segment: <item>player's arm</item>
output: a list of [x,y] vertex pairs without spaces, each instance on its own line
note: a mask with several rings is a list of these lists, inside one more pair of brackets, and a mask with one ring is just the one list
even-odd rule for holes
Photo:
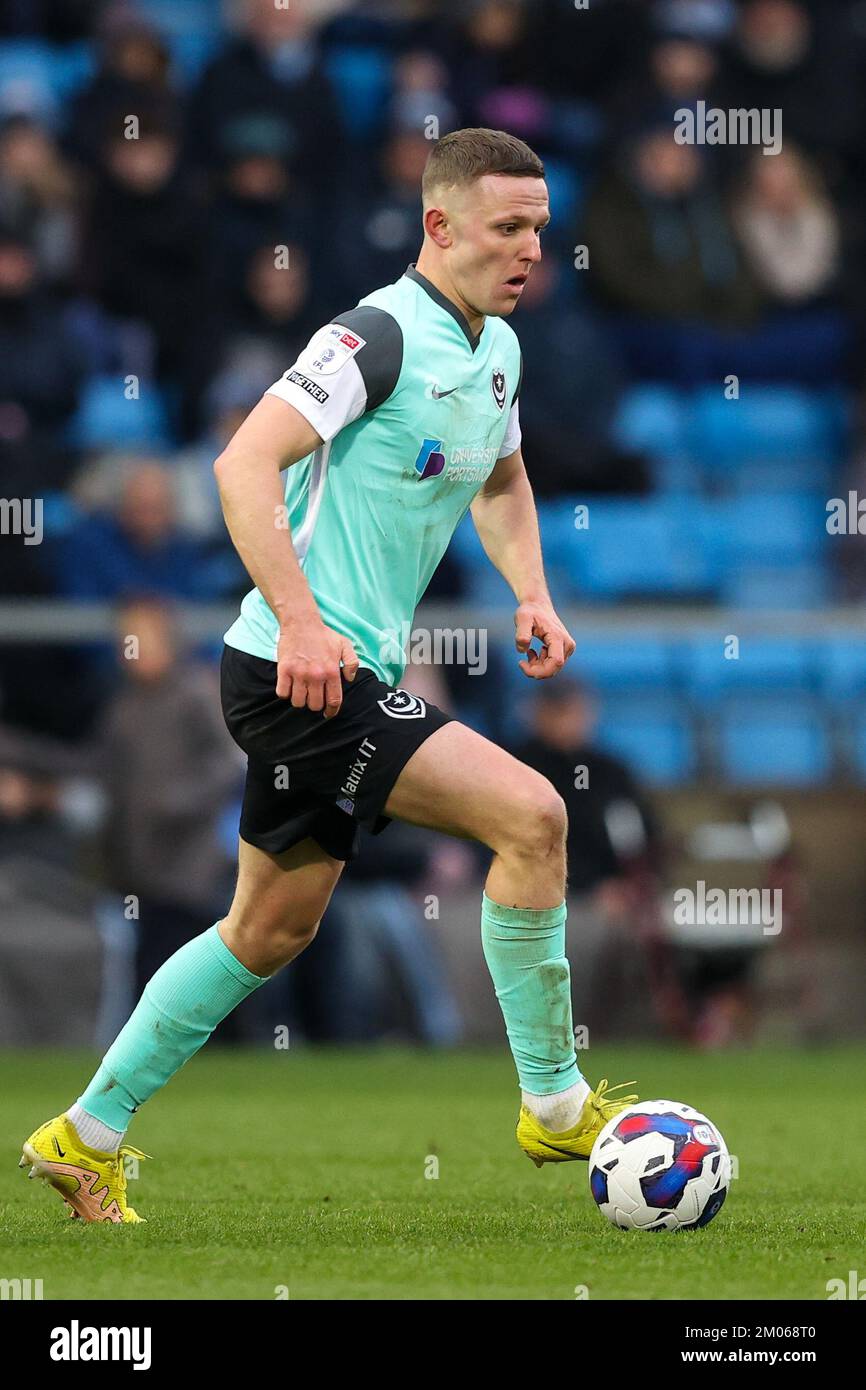
[[[558,672],[575,649],[575,642],[556,614],[544,574],[540,536],[534,499],[519,444],[499,460],[470,506],[473,521],[486,554],[509,584],[518,602],[515,618],[517,651],[526,654],[519,664],[526,675],[542,680]],[[540,656],[529,648],[533,635],[542,641],[542,652]]]
[[354,679],[359,662],[350,641],[324,624],[295,552],[286,517],[281,472],[329,443],[344,427],[381,404],[394,389],[401,371],[403,348],[401,328],[391,314],[372,306],[358,306],[318,330],[284,376],[269,388],[214,464],[228,530],[249,573],[279,623],[277,695],[331,717],[338,712],[342,699],[340,663],[348,680]]
[[340,662],[348,679],[353,680],[359,663],[350,641],[323,624],[315,600],[299,564],[284,516],[284,493],[281,472],[322,445],[321,436],[292,403],[267,393],[246,418],[214,464],[226,526],[246,569],[279,622],[277,696],[290,699],[294,706],[324,711],[326,718],[338,713],[342,698]]

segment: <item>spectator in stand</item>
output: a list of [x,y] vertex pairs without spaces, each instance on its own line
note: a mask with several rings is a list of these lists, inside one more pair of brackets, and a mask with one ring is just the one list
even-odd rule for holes
[[761,304],[760,295],[741,258],[721,191],[694,146],[677,143],[670,125],[643,132],[624,148],[622,157],[592,193],[586,213],[585,235],[578,239],[589,245],[590,281],[600,300],[610,308],[651,319],[698,320],[730,328],[753,324]]
[[421,128],[397,126],[390,131],[382,148],[378,186],[369,191],[352,216],[340,218],[335,226],[333,279],[340,287],[339,296],[345,304],[335,306],[330,312],[353,306],[361,295],[368,293],[371,287],[392,282],[401,276],[409,263],[416,260],[422,237],[419,183],[431,147]]
[[170,85],[170,51],[160,34],[143,20],[124,11],[110,11],[102,28],[97,69],[93,77],[77,94],[72,104],[66,136],[67,149],[88,169],[95,171],[100,168],[107,133],[112,132],[119,116],[158,108],[177,124],[180,119],[180,101]]
[[[225,325],[221,361],[223,368],[246,357],[253,351],[281,357],[284,364],[277,376],[288,369],[313,332],[340,308],[332,304],[329,312],[321,314],[313,302],[309,260],[306,250],[298,243],[284,243],[278,250],[272,242],[259,246],[238,265],[239,295],[235,312]],[[269,381],[262,384],[262,391],[273,383]]]
[[173,478],[170,470],[157,461],[130,460],[125,468],[118,470],[116,504],[82,516],[59,545],[58,589],[67,596],[81,599],[114,600],[137,592],[189,600],[214,598],[209,568],[204,562],[199,544],[179,531]]
[[699,99],[714,106],[720,80],[718,49],[700,30],[696,32],[680,9],[674,19],[667,18],[667,12],[655,12],[660,16],[656,26],[660,33],[648,47],[645,63],[637,73],[628,72],[615,87],[609,104],[610,134],[617,143],[641,125],[651,128],[674,123],[675,113],[685,107],[693,108]]
[[317,17],[313,6],[297,4],[276,7],[272,0],[241,0],[235,36],[207,68],[192,97],[188,148],[190,161],[198,167],[213,168],[218,162],[226,128],[239,117],[272,116],[286,122],[290,143],[288,161],[293,177],[315,194],[320,203],[340,204],[340,188],[337,181],[343,137],[335,97],[318,55],[316,39]]
[[663,941],[658,910],[662,842],[656,818],[626,764],[597,746],[593,734],[597,716],[597,702],[577,678],[564,672],[553,682],[540,684],[528,699],[530,734],[509,748],[513,755],[547,777],[562,797],[568,810],[567,863],[570,918],[576,922],[568,937],[580,957],[573,960],[574,979],[579,998],[574,1017],[589,1025],[590,1034],[649,1027],[647,1008],[651,1003],[668,1029],[680,1024],[682,1006],[673,971],[673,957]]
[[158,967],[188,939],[207,929],[220,915],[227,883],[228,863],[218,830],[219,817],[241,781],[241,762],[221,717],[214,673],[184,660],[170,610],[151,598],[126,604],[118,614],[118,653],[124,683],[106,708],[96,739],[108,802],[105,824],[105,860],[114,890],[124,899],[137,899],[138,927],[136,997]]
[[293,177],[288,160],[292,145],[292,132],[285,118],[270,115],[238,117],[224,127],[221,146],[222,164],[210,217],[211,226],[203,253],[208,263],[209,294],[219,301],[222,313],[230,319],[237,314],[244,292],[242,268],[259,249],[269,244],[272,260],[277,246],[300,241],[307,248],[315,246],[321,235],[315,226],[307,190]]
[[64,308],[42,282],[36,251],[22,231],[0,227],[0,458],[4,463],[4,488],[6,494],[23,487],[23,495],[37,495],[64,482],[70,461],[62,447],[62,431],[77,407],[84,369],[77,342],[68,324]]
[[4,225],[18,229],[30,242],[36,255],[41,273],[48,284],[65,284],[73,274],[77,257],[77,228],[78,194],[77,181],[61,156],[54,139],[44,127],[26,117],[12,117],[0,127],[0,220]]
[[214,462],[268,386],[283,374],[290,359],[284,345],[278,351],[253,344],[235,352],[208,388],[205,398],[206,429],[202,436],[172,460],[172,475],[175,481],[181,527],[190,537],[199,538],[223,554],[237,575],[242,594],[250,587],[248,577],[232,544],[225,525],[213,468]]
[[785,135],[811,153],[822,156],[836,172],[848,161],[860,159],[863,123],[866,116],[859,41],[853,22],[837,6],[824,4],[810,8],[800,0],[746,0],[740,7],[735,40],[726,65],[727,79],[721,101],[722,107],[782,109]]
[[106,311],[120,318],[146,323],[155,338],[157,374],[161,383],[174,382],[183,389],[184,411],[180,426],[185,433],[194,428],[198,399],[211,364],[208,327],[212,310],[204,293],[204,254],[208,225],[205,205],[179,166],[179,131],[159,108],[137,112],[138,136],[126,139],[121,112],[109,122],[101,164],[90,199],[83,237],[83,287]]
[[778,155],[770,158],[757,151],[751,156],[741,191],[733,210],[734,221],[752,273],[762,286],[770,302],[782,308],[804,307],[828,301],[837,285],[840,249],[840,221],[817,168],[787,142]]

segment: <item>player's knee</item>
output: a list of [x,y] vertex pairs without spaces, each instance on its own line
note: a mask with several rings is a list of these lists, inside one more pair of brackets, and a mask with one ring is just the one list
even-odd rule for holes
[[509,831],[512,845],[521,853],[536,858],[549,858],[563,854],[567,825],[567,811],[563,799],[547,779],[540,777],[528,785],[509,819]]
[[269,973],[292,960],[311,943],[317,933],[321,918],[321,911],[311,907],[308,911],[288,910],[259,911],[249,915],[230,915],[229,920],[238,948],[259,960],[266,959],[270,968],[261,973]]

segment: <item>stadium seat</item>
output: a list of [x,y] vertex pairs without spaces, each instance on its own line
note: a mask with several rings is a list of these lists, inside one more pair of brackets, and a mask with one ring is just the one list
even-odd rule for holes
[[682,393],[674,387],[646,384],[633,387],[624,393],[619,405],[613,427],[614,438],[622,448],[647,454],[651,457],[684,456],[689,453],[685,414]]
[[722,602],[733,607],[772,609],[786,608],[801,609],[821,607],[830,602],[832,585],[828,571],[816,565],[780,565],[776,567],[735,567],[728,571],[723,578],[718,595]]
[[40,40],[27,38],[0,41],[0,117],[21,112],[52,122],[60,120],[65,102],[89,77],[93,69],[92,49],[83,44],[56,46]]
[[664,596],[705,594],[711,585],[710,557],[699,545],[692,510],[677,498],[662,498],[623,500],[591,499],[589,503],[589,524],[586,529],[575,531],[576,540],[574,572],[586,595],[611,599],[638,596],[660,595]]
[[569,671],[586,679],[601,691],[608,692],[641,689],[666,690],[671,686],[673,677],[670,645],[664,638],[642,631],[630,633],[619,632],[606,636],[576,633],[577,648],[569,663]]
[[692,453],[715,471],[744,466],[751,460],[820,458],[837,454],[843,438],[844,410],[837,394],[779,385],[753,386],[742,384],[740,399],[726,399],[720,387],[701,387],[692,394],[687,413]]
[[806,696],[777,698],[734,700],[725,703],[718,714],[717,735],[721,776],[741,784],[801,786],[822,782],[832,771],[831,747],[827,729],[818,706]]
[[821,642],[816,651],[816,669],[818,682],[823,695],[832,705],[839,706],[863,698],[866,693],[866,638],[829,635]]
[[391,61],[385,50],[375,46],[348,44],[331,47],[326,53],[324,59],[325,70],[333,85],[342,116],[345,133],[352,139],[367,139],[377,130],[386,110],[391,81]]
[[697,766],[696,745],[693,728],[687,711],[676,697],[653,696],[649,698],[610,697],[603,701],[596,739],[598,745],[624,760],[638,779],[657,786],[670,785],[686,781],[694,775]]
[[139,400],[125,398],[123,377],[96,376],[86,383],[78,409],[69,426],[68,441],[72,447],[87,449],[134,446],[160,449],[171,444],[167,410],[161,391],[153,382],[142,382]]
[[683,688],[697,702],[704,704],[737,692],[749,692],[750,696],[768,693],[801,695],[812,690],[815,682],[814,647],[808,640],[798,638],[753,636],[745,633],[739,635],[739,657],[725,657],[725,642],[728,635],[720,625],[718,638],[703,637],[687,639],[674,650],[673,662],[678,667]]

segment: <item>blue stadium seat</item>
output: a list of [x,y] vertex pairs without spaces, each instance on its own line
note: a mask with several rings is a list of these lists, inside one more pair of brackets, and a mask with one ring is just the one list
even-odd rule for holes
[[733,606],[747,608],[776,609],[782,608],[801,609],[817,608],[826,605],[832,597],[831,577],[828,571],[816,565],[780,565],[773,568],[753,566],[732,568],[723,578],[719,591],[720,602]]
[[816,666],[820,688],[825,698],[834,705],[843,705],[855,699],[862,699],[866,693],[866,637],[861,638],[830,635],[822,641],[817,651]]
[[648,384],[632,387],[624,393],[618,407],[613,429],[614,438],[623,448],[646,453],[651,457],[686,456],[690,452],[682,392],[675,388]]
[[844,435],[845,411],[838,394],[813,391],[786,385],[755,386],[742,382],[739,400],[727,400],[720,387],[699,388],[693,395],[688,411],[692,453],[714,471],[747,466],[750,460],[819,458],[838,454]]
[[726,779],[746,785],[772,785],[803,786],[825,781],[832,769],[830,738],[818,706],[810,699],[787,696],[783,698],[727,702],[719,712],[717,730],[721,773]]
[[341,112],[344,129],[349,138],[363,139],[376,132],[386,111],[391,82],[391,59],[384,49],[375,46],[348,44],[332,47],[324,56],[325,70],[333,85]]
[[695,773],[697,765],[695,737],[689,717],[681,702],[673,697],[654,696],[635,699],[626,697],[605,699],[596,736],[599,746],[623,759],[638,779],[659,786],[676,784],[689,780]]
[[768,692],[786,696],[790,694],[801,695],[812,690],[815,682],[814,645],[807,640],[798,638],[751,636],[747,633],[740,634],[739,657],[725,658],[725,633],[720,625],[718,638],[700,637],[686,640],[675,649],[673,660],[679,671],[683,686],[693,699],[703,704],[718,701],[725,695],[741,692],[757,695]]
[[618,500],[591,499],[589,503],[589,526],[584,530],[576,531],[575,565],[573,570],[583,591],[590,596],[614,599],[634,595],[693,595],[706,593],[711,583],[710,555],[700,546],[692,505],[677,498]]
[[162,393],[154,383],[142,381],[139,400],[125,398],[123,378],[98,376],[89,380],[84,390],[78,409],[69,426],[68,441],[73,447],[85,449],[140,447],[159,449],[166,447],[171,443],[167,411]]
[[566,669],[584,678],[601,691],[612,692],[641,689],[667,690],[673,682],[671,649],[667,639],[641,631],[637,632],[618,632],[609,636],[600,636],[575,633],[577,648]]
[[93,70],[92,52],[88,45],[55,46],[37,39],[13,39],[0,42],[0,116],[22,111],[48,121],[60,119],[64,102],[85,82]]
[[574,227],[578,216],[578,202],[581,186],[573,167],[568,162],[544,156],[545,176],[549,194],[549,204],[553,221],[551,226],[559,228]]

